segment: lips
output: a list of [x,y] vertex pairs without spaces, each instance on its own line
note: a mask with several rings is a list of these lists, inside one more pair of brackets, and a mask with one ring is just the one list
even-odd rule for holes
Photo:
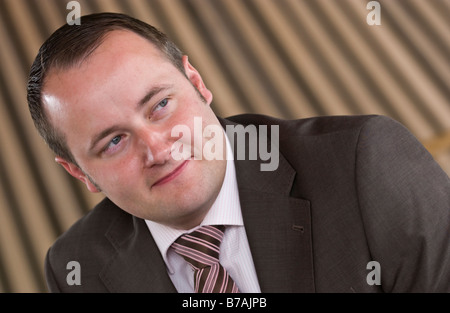
[[151,187],[160,186],[169,182],[176,178],[176,177],[180,175],[187,165],[190,160],[186,160],[180,165],[167,175],[161,178],[155,182]]

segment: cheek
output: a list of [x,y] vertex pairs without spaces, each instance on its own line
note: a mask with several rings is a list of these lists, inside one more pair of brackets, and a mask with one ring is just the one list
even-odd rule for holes
[[142,174],[142,167],[139,163],[137,157],[127,158],[128,159],[112,163],[107,166],[94,166],[92,172],[91,176],[104,192],[120,192],[135,184],[139,181],[138,176],[140,168]]

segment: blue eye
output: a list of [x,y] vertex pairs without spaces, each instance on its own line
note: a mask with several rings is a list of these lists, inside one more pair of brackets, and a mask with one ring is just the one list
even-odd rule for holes
[[156,112],[158,110],[165,107],[168,103],[168,99],[167,98],[163,99],[161,102],[160,101],[157,105],[155,109]]
[[108,143],[109,144],[105,147],[104,152],[108,152],[119,144],[122,139],[122,136],[118,135],[120,136],[116,136]]
[[121,140],[122,139],[121,136],[117,136],[113,138],[110,143],[115,144],[113,145],[117,145]]

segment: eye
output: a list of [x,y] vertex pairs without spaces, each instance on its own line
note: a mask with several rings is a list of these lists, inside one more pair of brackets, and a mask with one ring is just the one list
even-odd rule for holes
[[121,136],[117,136],[113,138],[110,143],[115,144],[113,145],[117,145],[121,140]]
[[119,136],[116,136],[108,143],[103,152],[111,152],[109,151],[114,150],[115,147],[119,145],[119,144],[122,140],[122,136],[121,135],[117,135]]
[[167,106],[169,100],[166,98],[164,99],[156,105],[154,111],[157,111],[165,107],[166,107],[166,104]]

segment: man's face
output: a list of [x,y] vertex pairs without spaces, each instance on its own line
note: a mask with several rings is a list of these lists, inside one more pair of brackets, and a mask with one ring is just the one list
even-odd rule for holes
[[170,132],[177,125],[187,125],[194,136],[194,117],[200,117],[203,128],[208,125],[220,125],[209,105],[212,100],[212,94],[204,85],[199,73],[183,58],[187,78],[168,61],[157,48],[145,39],[129,31],[112,31],[100,46],[80,65],[67,70],[52,70],[46,80],[43,91],[44,106],[53,125],[64,134],[68,146],[79,166],[57,157],[57,160],[70,174],[84,182],[91,192],[101,191],[120,208],[136,216],[179,228],[189,228],[199,224],[219,193],[224,177],[226,161],[222,160],[193,159],[194,154],[201,150],[206,140],[196,141],[197,147],[192,148],[191,159],[177,161],[172,156],[175,141],[182,140],[193,146],[195,141],[181,136],[173,137]]

